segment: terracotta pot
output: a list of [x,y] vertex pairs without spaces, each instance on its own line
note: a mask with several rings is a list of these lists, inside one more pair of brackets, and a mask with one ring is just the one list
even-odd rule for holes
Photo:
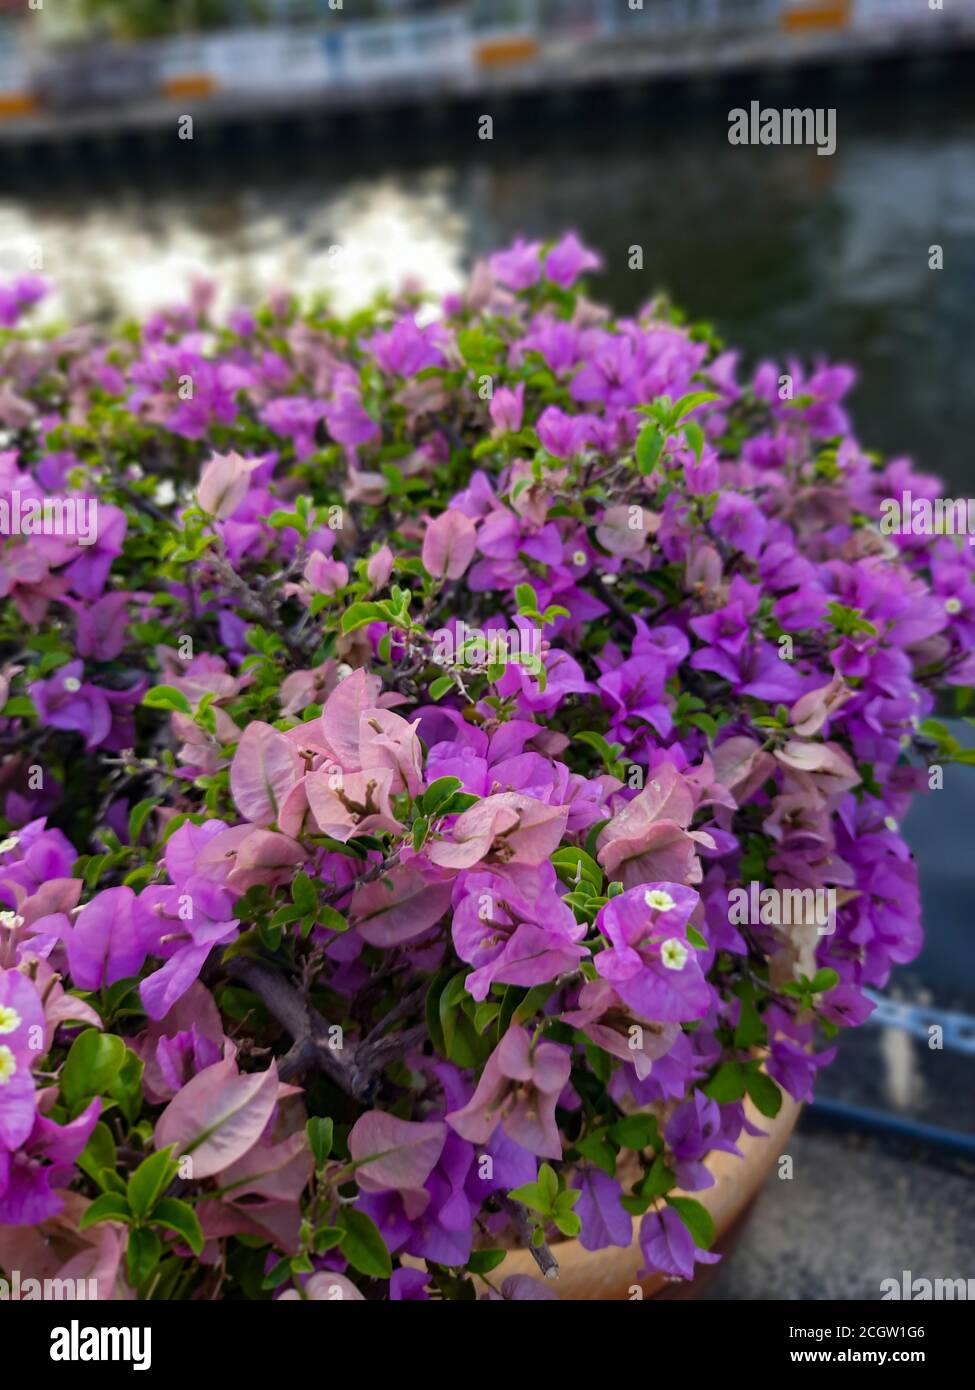
[[[802,1107],[785,1094],[779,1115],[772,1122],[762,1117],[747,1102],[748,1118],[767,1131],[767,1138],[753,1138],[745,1134],[737,1143],[744,1157],[717,1151],[706,1162],[716,1180],[712,1187],[690,1194],[707,1208],[715,1222],[716,1236],[712,1249],[725,1255],[733,1246],[749,1209],[787,1143]],[[552,1246],[560,1267],[559,1278],[550,1285],[562,1300],[625,1300],[633,1297],[633,1287],[640,1284],[644,1296],[663,1299],[697,1297],[719,1266],[699,1266],[701,1273],[693,1282],[673,1281],[658,1273],[638,1280],[637,1272],[645,1264],[636,1237],[628,1249],[614,1246],[591,1252],[584,1249],[578,1240],[568,1240]],[[535,1261],[526,1249],[510,1250],[499,1273],[504,1277],[518,1273],[540,1277]],[[639,1226],[634,1222],[634,1237]]]

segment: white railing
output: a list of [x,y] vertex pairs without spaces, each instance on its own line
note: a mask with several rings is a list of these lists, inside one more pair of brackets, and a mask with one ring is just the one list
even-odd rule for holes
[[[573,43],[581,53],[588,38],[667,40],[697,34],[718,45],[724,33],[778,30],[788,10],[815,7],[816,0],[642,0],[642,9],[631,8],[630,0],[470,0],[469,4],[424,16],[356,22],[344,12],[319,25],[280,24],[164,39],[133,46],[68,50],[44,48],[25,42],[29,24],[0,25],[0,93],[37,90],[42,102],[63,108],[103,99],[111,65],[119,66],[119,101],[127,100],[123,79],[130,68],[136,95],[150,96],[175,79],[206,78],[218,92],[275,96],[284,92],[307,93],[342,87],[366,88],[389,82],[461,77],[477,68],[480,44],[499,38],[536,38],[543,54],[547,46],[559,46],[571,55]],[[975,23],[975,0],[945,0],[944,11],[930,11],[925,0],[848,0],[847,22],[856,28],[876,28],[892,22],[934,32],[942,22]],[[104,66],[106,83],[92,80]],[[64,99],[55,100],[60,80]],[[92,72],[78,77],[85,64]]]
[[472,61],[472,32],[466,16],[460,14],[389,22],[337,23],[323,29],[251,29],[217,34],[197,39],[175,39],[162,41],[159,66],[165,80],[192,74],[209,75],[219,90],[260,92],[314,90],[339,85],[359,85],[400,78],[433,77],[470,68]]
[[946,21],[963,20],[970,22],[975,20],[975,0],[944,0],[944,9],[931,11],[926,0],[853,0],[853,23],[858,26],[878,25],[894,20],[920,27]]

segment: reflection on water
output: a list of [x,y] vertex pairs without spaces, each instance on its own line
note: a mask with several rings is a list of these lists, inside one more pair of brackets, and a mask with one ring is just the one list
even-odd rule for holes
[[[547,238],[572,225],[606,258],[595,292],[626,312],[663,287],[695,316],[706,316],[751,358],[795,352],[850,359],[862,369],[854,409],[863,442],[891,454],[905,452],[959,486],[968,480],[975,399],[966,388],[975,318],[975,97],[952,87],[934,95],[828,93],[838,110],[838,149],[829,159],[811,149],[731,147],[728,143],[726,105],[717,101],[673,111],[622,106],[574,115],[543,106],[534,118],[498,115],[493,143],[481,142],[459,121],[406,126],[374,120],[351,141],[338,122],[335,133],[221,148],[177,141],[124,163],[94,154],[40,173],[21,169],[0,199],[0,261],[8,268],[38,248],[60,291],[55,309],[86,317],[169,304],[196,275],[216,275],[227,303],[249,300],[273,285],[330,292],[341,311],[412,279],[439,293],[456,286],[468,261],[520,232]],[[928,247],[943,245],[945,270],[928,269]],[[629,270],[629,249],[642,246],[645,270]]]
[[142,314],[178,299],[184,287],[200,277],[216,277],[220,287],[218,302],[225,307],[254,300],[271,288],[286,286],[304,296],[325,292],[340,313],[351,312],[383,291],[414,283],[440,295],[461,285],[464,218],[449,206],[446,178],[435,173],[407,186],[391,178],[357,182],[310,200],[307,188],[278,190],[270,200],[255,188],[226,189],[218,185],[190,196],[174,189],[150,200],[132,190],[112,204],[97,198],[77,209],[7,198],[0,203],[0,246],[5,247],[4,269],[30,264],[40,250],[44,270],[57,286],[44,311],[47,319],[103,317],[120,312]]

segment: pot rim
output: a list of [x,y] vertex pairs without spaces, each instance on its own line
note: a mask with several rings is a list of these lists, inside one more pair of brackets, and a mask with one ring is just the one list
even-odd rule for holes
[[[749,1099],[744,1102],[749,1122],[765,1130],[763,1137],[743,1133],[737,1142],[742,1156],[714,1150],[705,1161],[715,1180],[713,1186],[689,1194],[677,1189],[673,1195],[693,1197],[708,1210],[715,1224],[715,1242],[720,1241],[754,1200],[788,1141],[803,1106],[785,1093],[778,1115],[772,1121],[760,1114]],[[610,1246],[587,1252],[576,1237],[551,1246],[559,1264],[559,1274],[551,1283],[552,1290],[563,1300],[628,1300],[653,1296],[672,1280],[660,1272],[637,1278],[637,1271],[645,1266],[634,1224],[634,1237],[629,1247]],[[502,1280],[512,1275],[527,1275],[540,1279],[539,1269],[527,1248],[510,1249],[495,1278]],[[488,1287],[475,1276],[479,1293]]]

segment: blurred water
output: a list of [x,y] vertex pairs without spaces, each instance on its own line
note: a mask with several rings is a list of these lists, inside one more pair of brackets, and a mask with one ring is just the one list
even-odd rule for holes
[[[581,112],[557,103],[496,114],[494,142],[478,142],[475,119],[413,118],[407,124],[362,116],[280,136],[253,130],[231,144],[208,141],[205,120],[193,144],[167,140],[127,158],[96,153],[54,164],[31,160],[8,170],[0,200],[0,250],[6,264],[39,246],[46,270],[59,284],[58,311],[100,316],[174,301],[192,274],[216,275],[228,302],[250,299],[272,284],[331,291],[343,309],[410,275],[440,292],[457,287],[469,262],[520,233],[548,238],[571,225],[606,258],[605,272],[593,280],[593,294],[628,312],[663,287],[695,317],[705,316],[751,360],[794,352],[853,361],[862,373],[852,404],[860,440],[891,455],[907,454],[960,492],[970,490],[975,416],[972,359],[975,312],[975,92],[949,80],[938,87],[832,85],[819,99],[837,107],[838,149],[831,159],[812,150],[732,147],[727,143],[727,101],[621,103]],[[971,951],[969,820],[975,801],[973,770],[952,769],[944,790],[927,796],[907,824],[922,865],[928,938],[922,961],[899,977],[906,993],[975,1010],[975,952]],[[944,246],[944,270],[928,269],[929,247]],[[644,270],[627,268],[633,245],[643,247]]]
[[[4,169],[0,188],[0,264],[11,266],[35,247],[61,290],[60,307],[85,315],[145,309],[175,299],[190,274],[218,276],[228,300],[250,298],[271,284],[330,289],[343,309],[412,274],[438,292],[456,287],[469,260],[520,233],[548,237],[572,225],[605,256],[606,271],[593,282],[594,293],[626,312],[663,287],[694,316],[705,316],[749,357],[820,354],[856,362],[862,374],[853,403],[861,440],[888,453],[906,453],[959,487],[971,476],[975,412],[971,357],[975,307],[975,92],[954,81],[939,89],[832,87],[820,97],[837,107],[838,149],[830,159],[804,148],[734,147],[727,143],[727,100],[564,109],[557,103],[496,114],[494,142],[479,142],[474,119],[392,121],[366,115],[276,137],[257,128],[213,144],[201,115],[193,143],[168,137],[126,158],[89,149],[56,165],[37,159]],[[928,247],[943,245],[945,270],[928,269]],[[644,270],[628,270],[629,247],[643,247]],[[764,101],[795,100],[773,88]]]

